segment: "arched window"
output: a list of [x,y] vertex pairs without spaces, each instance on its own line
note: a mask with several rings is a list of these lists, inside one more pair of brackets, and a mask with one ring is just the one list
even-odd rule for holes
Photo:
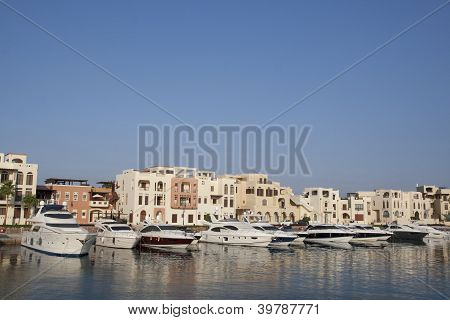
[[22,163],[24,162],[20,159],[16,158],[12,160],[12,163]]
[[224,194],[228,194],[228,186],[226,183],[224,186]]
[[232,185],[230,185],[230,194],[233,195],[234,193],[234,186]]

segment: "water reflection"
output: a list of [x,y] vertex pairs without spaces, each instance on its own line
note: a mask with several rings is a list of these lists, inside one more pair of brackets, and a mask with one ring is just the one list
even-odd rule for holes
[[450,295],[449,284],[449,242],[434,241],[421,246],[401,243],[381,243],[375,247],[362,245],[332,247],[315,244],[291,248],[260,248],[224,246],[211,244],[200,244],[197,251],[148,249],[141,251],[95,247],[88,256],[81,258],[66,258],[50,256],[16,246],[0,246],[0,296],[6,295],[36,275],[42,273],[37,279],[8,298],[17,299],[229,299],[438,299]]

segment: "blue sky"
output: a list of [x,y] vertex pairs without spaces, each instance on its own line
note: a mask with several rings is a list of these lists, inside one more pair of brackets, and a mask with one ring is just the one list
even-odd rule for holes
[[[84,54],[162,105],[187,123],[197,126],[204,124],[261,124],[444,2],[440,1],[250,1],[32,1],[6,0],[9,4]],[[299,193],[305,186],[327,186],[339,188],[344,192],[382,188],[414,189],[416,183],[450,185],[450,4],[442,10],[275,122],[281,126],[310,124],[314,128],[304,150],[313,172],[309,177],[283,175],[272,178],[293,187]],[[28,153],[31,161],[40,165],[40,180],[52,176],[86,178],[93,182],[112,178],[122,170],[137,166],[137,124],[177,124],[174,120],[4,6],[0,3],[0,111],[2,122],[0,126],[0,151]]]

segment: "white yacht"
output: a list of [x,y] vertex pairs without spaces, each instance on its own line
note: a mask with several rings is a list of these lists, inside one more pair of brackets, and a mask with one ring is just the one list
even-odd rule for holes
[[438,240],[442,239],[446,239],[450,236],[447,232],[436,229],[430,226],[415,223],[408,225],[410,227],[416,230],[429,233],[424,237],[427,239],[434,239]]
[[423,238],[428,235],[428,232],[414,229],[406,225],[392,224],[390,224],[385,230],[389,231],[393,233],[393,235],[391,239],[395,241],[423,241]]
[[340,243],[348,243],[354,236],[353,232],[345,228],[336,225],[328,224],[314,224],[309,226],[304,230],[308,233],[304,241],[311,243],[327,243],[331,242]]
[[21,245],[26,247],[46,253],[51,254],[67,256],[80,256],[88,254],[91,247],[95,242],[95,236],[79,226],[72,214],[67,211],[64,205],[45,204],[41,202],[41,206],[37,213],[27,220],[33,225],[29,231],[24,231],[22,235]]
[[276,237],[263,231],[254,229],[249,223],[240,222],[236,220],[232,219],[218,221],[214,219],[210,225],[208,230],[202,232],[201,242],[229,245],[267,247]]
[[113,220],[107,219],[102,219],[97,221],[95,225],[97,229],[96,246],[100,246],[113,248],[117,248],[130,249],[135,247],[140,240],[140,236],[129,226],[125,224],[121,224]]
[[187,233],[186,231],[181,230],[176,226],[167,224],[157,223],[152,223],[148,221],[144,221],[141,227],[140,232],[141,238],[140,245],[146,247],[166,248],[175,249],[184,249],[186,248],[197,240],[194,234]]
[[381,230],[380,228],[369,225],[357,224],[353,224],[349,226],[350,230],[354,232],[354,237],[349,242],[366,242],[383,241],[387,241],[393,234],[392,232],[385,230]]
[[[255,229],[272,235],[275,237],[269,245],[272,246],[288,246],[292,244],[298,238],[296,234],[292,232],[283,231],[270,224],[266,222],[255,222],[250,225]],[[303,239],[301,242],[303,243]]]

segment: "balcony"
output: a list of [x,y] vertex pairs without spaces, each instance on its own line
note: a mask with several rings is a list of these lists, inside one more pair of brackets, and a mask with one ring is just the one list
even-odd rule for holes
[[90,201],[90,207],[101,208],[108,208],[109,206],[109,201],[106,201],[97,200],[93,201]]

